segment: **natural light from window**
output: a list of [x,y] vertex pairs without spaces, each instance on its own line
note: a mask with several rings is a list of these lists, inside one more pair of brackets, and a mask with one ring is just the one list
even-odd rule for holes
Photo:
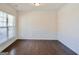
[[15,37],[15,17],[14,16],[4,12],[0,11],[0,44],[14,37]]

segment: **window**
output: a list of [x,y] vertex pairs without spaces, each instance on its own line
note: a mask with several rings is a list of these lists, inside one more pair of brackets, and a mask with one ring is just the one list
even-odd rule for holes
[[15,17],[14,16],[1,11],[0,12],[0,43],[2,43],[8,40],[8,39],[12,39],[10,38],[15,37]]
[[15,20],[14,16],[10,15],[8,15],[8,37],[9,39],[15,36],[15,21],[13,20]]

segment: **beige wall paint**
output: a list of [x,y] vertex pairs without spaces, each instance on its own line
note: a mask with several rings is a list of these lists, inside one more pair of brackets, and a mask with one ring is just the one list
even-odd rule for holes
[[66,5],[58,11],[58,21],[57,19],[58,23],[58,40],[59,40],[64,44],[74,51],[79,54],[79,46],[78,48],[79,44],[79,4],[69,4],[67,5]]
[[38,11],[34,10],[36,11],[24,12],[19,13],[19,29],[18,32],[19,30],[18,37],[18,38],[23,39],[56,39],[56,12],[54,11]]
[[[0,11],[3,11],[8,13],[14,15],[15,17],[17,17],[17,13],[16,13],[16,10],[14,9],[10,6],[6,4],[0,4]],[[16,37],[13,38],[11,39],[10,39],[7,41],[1,44],[0,44],[0,52],[5,49],[7,47],[11,44],[16,40]],[[17,19],[17,18],[16,18]]]

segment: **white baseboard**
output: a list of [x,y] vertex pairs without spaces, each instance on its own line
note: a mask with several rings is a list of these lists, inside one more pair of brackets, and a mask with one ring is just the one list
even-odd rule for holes
[[1,52],[10,45],[17,40],[16,39],[16,38],[12,39],[11,39],[1,44],[0,45],[0,52]]
[[60,40],[59,41],[66,46],[77,54],[79,54],[79,53],[71,48],[63,42]]
[[20,38],[18,39],[25,40],[58,40],[55,38]]

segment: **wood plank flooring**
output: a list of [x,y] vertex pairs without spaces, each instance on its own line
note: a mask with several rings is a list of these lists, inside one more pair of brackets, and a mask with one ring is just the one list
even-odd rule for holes
[[76,53],[71,50],[58,41],[56,40],[18,40],[15,42],[3,51],[4,52],[8,52],[10,56],[11,55],[76,55]]

